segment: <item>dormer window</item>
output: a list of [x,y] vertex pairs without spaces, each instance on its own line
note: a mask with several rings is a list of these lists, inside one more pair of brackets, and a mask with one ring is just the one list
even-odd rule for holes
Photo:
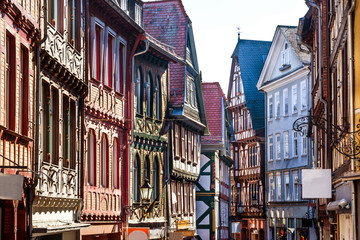
[[121,9],[127,13],[128,13],[128,7],[127,0],[119,0],[120,5]]
[[291,67],[290,60],[290,48],[289,48],[287,43],[285,43],[284,48],[284,49],[281,54],[281,64],[280,71],[283,71]]
[[[135,22],[140,26],[142,26],[142,6],[140,6],[140,5],[136,3],[135,6]],[[121,0],[123,1],[125,0]]]

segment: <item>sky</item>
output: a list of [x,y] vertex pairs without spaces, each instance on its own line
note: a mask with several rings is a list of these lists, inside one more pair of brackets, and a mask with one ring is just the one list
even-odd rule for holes
[[277,25],[286,25],[297,26],[299,19],[304,16],[308,9],[304,0],[206,0],[182,0],[193,27],[198,61],[202,76],[203,81],[210,82],[220,82],[223,90],[226,95],[229,81],[231,64],[231,56],[236,45],[238,37],[238,27],[240,27],[241,37],[243,39],[262,40],[271,41],[273,37]]

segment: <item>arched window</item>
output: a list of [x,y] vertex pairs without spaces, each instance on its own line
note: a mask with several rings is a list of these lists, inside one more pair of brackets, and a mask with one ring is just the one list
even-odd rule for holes
[[140,158],[138,154],[137,154],[135,158],[134,165],[133,177],[134,181],[133,179],[134,202],[139,202],[140,200],[140,174],[141,172],[139,168],[140,166]]
[[115,189],[119,189],[120,182],[119,177],[119,157],[119,142],[117,138],[115,138],[113,144],[113,186]]
[[161,84],[160,79],[158,76],[156,80],[155,93],[156,110],[156,117],[157,119],[161,119],[162,106],[161,105]]
[[149,156],[146,156],[144,164],[144,182],[145,180],[146,179],[150,180],[150,161]]
[[143,82],[142,77],[142,73],[140,68],[138,68],[136,72],[135,85],[136,83],[136,102],[137,106],[136,107],[138,115],[143,113],[142,106],[142,88]]
[[108,145],[108,140],[106,135],[104,134],[102,138],[101,145],[101,186],[106,188],[108,187],[109,179],[109,167]]
[[95,186],[96,184],[96,149],[97,145],[96,144],[96,140],[94,130],[90,130],[89,132],[88,139],[88,184],[92,186]]
[[156,156],[153,165],[152,185],[153,187],[153,198],[156,199],[160,192],[160,180],[159,175],[160,177],[159,161],[157,157]]
[[153,104],[153,98],[152,94],[153,92],[152,88],[153,88],[152,84],[152,80],[151,73],[149,72],[146,77],[145,91],[146,95],[146,113],[148,117],[152,117],[152,116],[153,110],[152,112]]

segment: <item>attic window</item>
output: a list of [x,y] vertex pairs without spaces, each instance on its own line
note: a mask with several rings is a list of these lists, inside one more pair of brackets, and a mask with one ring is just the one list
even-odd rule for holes
[[285,43],[284,49],[281,53],[281,66],[279,70],[282,71],[289,69],[291,67],[290,60],[290,48],[289,50],[288,45],[289,44]]

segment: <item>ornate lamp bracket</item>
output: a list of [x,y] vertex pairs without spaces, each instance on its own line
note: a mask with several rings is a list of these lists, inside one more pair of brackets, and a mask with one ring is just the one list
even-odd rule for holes
[[356,126],[357,131],[348,131],[348,128],[340,125],[335,125],[323,118],[318,116],[311,116],[307,116],[301,117],[294,121],[293,126],[293,130],[297,132],[302,136],[307,135],[309,138],[312,134],[312,130],[313,126],[315,126],[323,131],[329,141],[331,147],[335,148],[338,152],[346,157],[346,158],[360,160],[360,122]]

